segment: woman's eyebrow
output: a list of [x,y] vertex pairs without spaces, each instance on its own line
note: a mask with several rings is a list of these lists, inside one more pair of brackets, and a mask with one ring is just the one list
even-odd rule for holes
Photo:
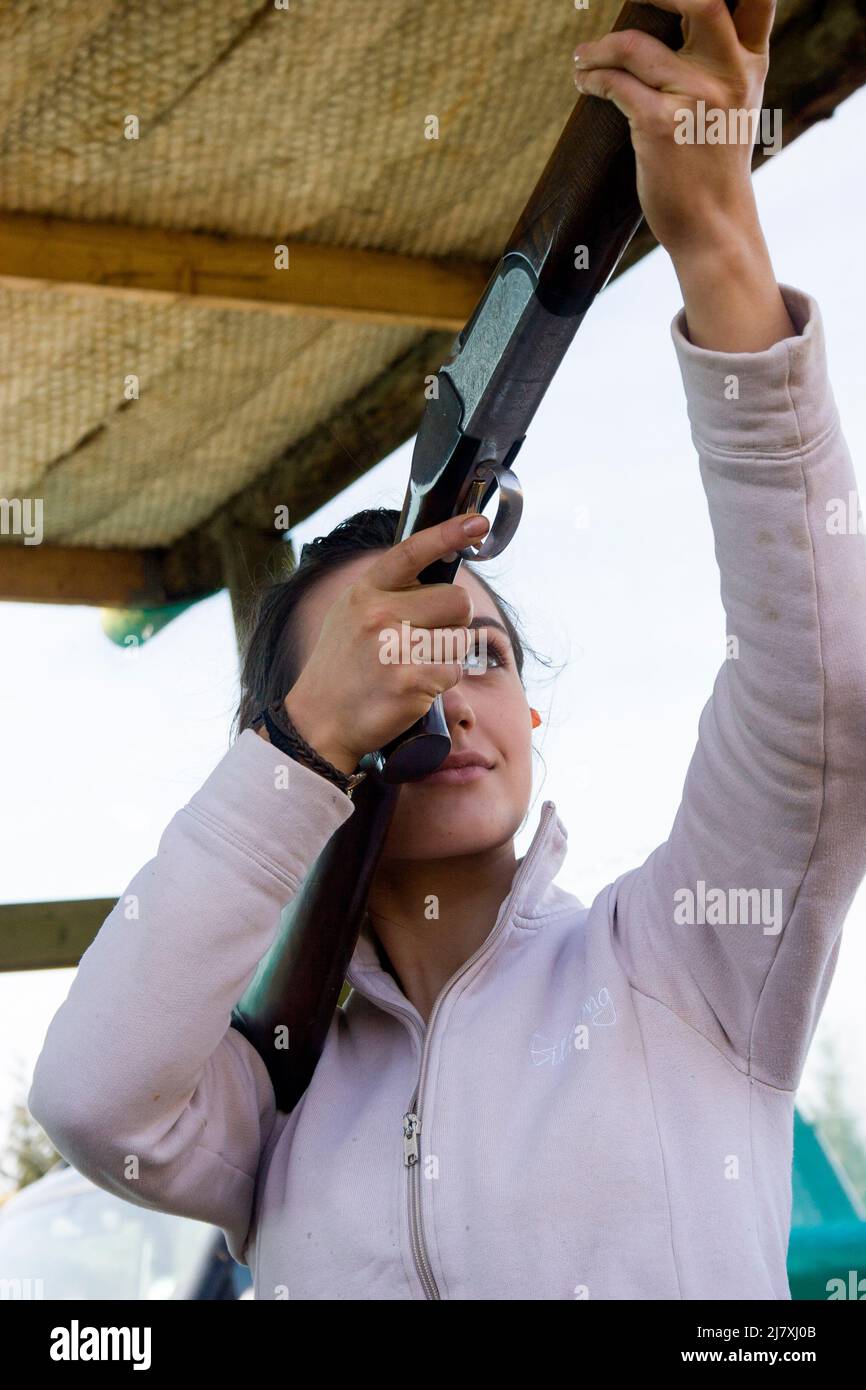
[[519,665],[519,658],[514,641],[506,626],[498,619],[490,616],[477,615],[465,626],[470,629],[477,629],[487,627],[497,628],[507,639],[510,652],[515,663]]
[[495,618],[482,615],[473,617],[471,621],[463,626],[469,629],[476,629],[484,627],[491,627],[499,629],[510,640],[510,635],[503,623]]

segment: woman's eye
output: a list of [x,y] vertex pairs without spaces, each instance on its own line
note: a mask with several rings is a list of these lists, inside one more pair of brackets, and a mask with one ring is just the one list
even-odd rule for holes
[[495,668],[505,666],[507,662],[501,650],[496,643],[488,640],[485,647],[484,642],[475,643],[464,659],[462,665],[465,671],[475,674],[482,673],[489,667]]

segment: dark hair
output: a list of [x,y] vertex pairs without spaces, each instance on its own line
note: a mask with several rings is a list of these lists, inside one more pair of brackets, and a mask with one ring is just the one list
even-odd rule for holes
[[[296,684],[301,668],[296,617],[300,601],[319,579],[359,553],[392,547],[400,514],[396,509],[377,508],[360,511],[339,524],[329,533],[303,545],[297,566],[289,575],[258,590],[249,619],[240,679],[240,701],[232,725],[232,740],[247,728],[266,704],[281,698]],[[497,607],[510,639],[518,673],[522,681],[526,653],[533,650],[525,644],[514,608],[501,598],[470,561],[463,564],[474,575]]]

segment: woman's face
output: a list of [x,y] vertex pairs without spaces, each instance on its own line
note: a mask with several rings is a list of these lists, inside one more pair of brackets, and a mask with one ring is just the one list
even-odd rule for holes
[[[460,784],[415,782],[403,784],[383,855],[383,859],[436,859],[480,852],[507,842],[516,833],[526,814],[531,793],[531,715],[509,641],[498,608],[480,583],[462,566],[453,581],[469,590],[473,606],[473,623],[489,618],[491,624],[478,631],[486,634],[486,659],[479,674],[468,674],[442,696],[453,752],[470,751],[479,753],[492,764],[479,778]],[[367,551],[343,563],[340,568],[323,576],[302,600],[297,614],[298,634],[303,664],[316,643],[326,612],[348,585],[356,581],[381,552]]]

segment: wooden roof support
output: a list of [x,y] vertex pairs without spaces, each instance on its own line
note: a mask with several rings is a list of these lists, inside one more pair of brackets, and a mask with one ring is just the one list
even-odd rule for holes
[[[287,503],[293,528],[409,438],[418,427],[425,405],[423,377],[437,371],[450,347],[455,327],[462,327],[482,291],[491,267],[442,265],[404,257],[297,245],[293,271],[273,272],[273,248],[265,242],[0,214],[0,284],[40,284],[96,293],[187,294],[211,303],[206,292],[218,288],[232,307],[354,316],[415,323],[432,329],[392,367],[298,443],[220,511],[237,538],[238,525],[249,533],[243,545],[252,553],[270,545],[274,496]],[[167,603],[212,592],[225,584],[223,544],[205,524],[166,551],[113,551],[0,544],[0,599],[127,606]],[[831,8],[816,0],[775,30],[764,106],[783,111],[783,150],[866,82],[866,43],[857,0],[838,0]],[[656,246],[655,239],[644,225],[614,274],[621,274]],[[280,303],[256,298],[266,281],[283,275]],[[431,303],[431,285],[438,285],[446,297]],[[378,274],[364,284],[364,267]],[[70,273],[82,277],[75,284],[63,280]]]
[[[0,286],[10,289],[52,289],[77,295],[120,296],[140,300],[191,298],[205,307],[321,317],[457,331],[464,325],[487,281],[490,268],[471,262],[444,262],[380,252],[284,241],[279,234],[268,240],[101,223],[87,223],[44,216],[2,212],[0,216]],[[276,269],[276,247],[287,247],[287,268]]]
[[111,608],[161,607],[187,599],[202,598],[225,587],[229,589],[240,649],[253,596],[260,584],[290,572],[293,564],[292,546],[273,530],[247,524],[223,511],[171,548],[140,550],[13,544],[0,544],[0,601],[87,605]]
[[0,971],[15,971],[76,966],[84,952],[115,905],[117,899],[90,899],[64,902],[43,902],[0,905]]
[[290,575],[295,562],[292,544],[273,529],[269,531],[245,524],[223,510],[208,522],[207,530],[215,545],[221,564],[224,584],[229,590],[238,649],[242,656],[245,650],[256,592],[266,583]]
[[54,546],[49,544],[29,545],[7,542],[0,545],[0,601],[87,605],[122,608],[158,606],[217,592],[225,583],[219,551],[205,531],[201,530],[189,534],[171,548],[138,550]]

